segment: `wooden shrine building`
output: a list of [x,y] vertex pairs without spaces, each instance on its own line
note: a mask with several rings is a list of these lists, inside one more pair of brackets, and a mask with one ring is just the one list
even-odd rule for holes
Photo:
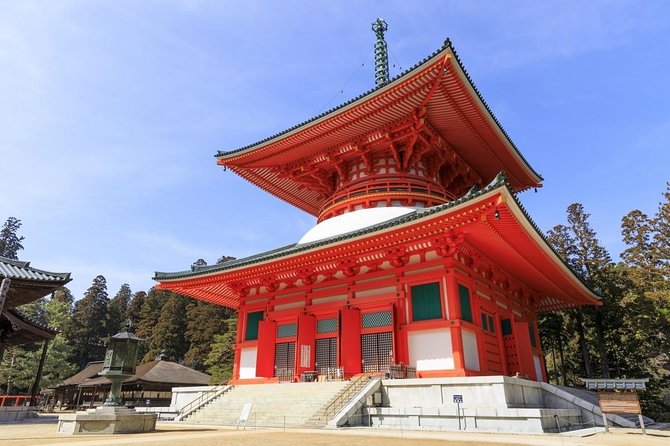
[[53,339],[58,332],[48,327],[43,326],[19,312],[16,307],[30,303],[47,295],[68,283],[71,279],[69,273],[56,273],[35,269],[27,262],[0,257],[0,286],[0,361],[6,347],[40,341],[48,341]]
[[316,217],[317,224],[296,243],[257,255],[210,266],[196,262],[189,271],[155,274],[159,287],[238,310],[239,322],[235,348],[234,383],[295,379],[316,373],[348,377],[363,372],[383,373],[400,364],[414,368],[418,377],[435,377],[518,374],[537,380],[547,380],[537,325],[537,313],[600,303],[600,298],[560,260],[517,199],[517,193],[541,186],[541,179],[511,141],[472,82],[450,42],[396,78],[389,81],[382,25],[377,21],[377,86],[367,93],[281,133],[240,149],[216,154],[218,163],[269,193]]

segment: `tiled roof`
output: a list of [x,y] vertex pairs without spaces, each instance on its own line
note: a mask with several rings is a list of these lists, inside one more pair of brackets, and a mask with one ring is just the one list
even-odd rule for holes
[[303,122],[271,136],[256,142],[234,150],[228,151],[218,151],[214,157],[225,157],[271,141],[279,137],[316,121],[326,116],[364,99],[378,91],[409,75],[420,68],[429,61],[445,50],[450,49],[473,90],[503,134],[520,158],[526,163],[536,176],[542,180],[542,177],[532,168],[513,142],[492,111],[475,85],[460,59],[449,38],[447,38],[442,47],[437,50],[410,68],[393,78],[388,83],[377,86],[358,96],[331,109],[313,117]]
[[70,281],[70,273],[57,273],[45,271],[30,267],[30,262],[21,261],[9,259],[4,257],[0,257],[0,278],[21,279],[36,281],[53,282],[61,282],[64,284]]

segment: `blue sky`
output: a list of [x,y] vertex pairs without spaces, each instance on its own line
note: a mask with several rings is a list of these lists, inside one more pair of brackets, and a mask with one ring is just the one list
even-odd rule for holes
[[25,250],[19,256],[37,267],[74,273],[71,288],[79,299],[98,273],[107,277],[110,296],[126,281],[134,291],[149,289],[154,271],[186,270],[197,257],[212,263],[223,254],[242,257],[297,241],[314,223],[314,218],[281,202],[215,165],[215,151],[235,149],[286,129],[373,87],[372,21],[381,16],[387,21],[392,76],[438,49],[449,36],[473,80],[519,149],[545,180],[542,190],[522,194],[520,198],[543,231],[565,221],[565,208],[574,201],[583,203],[600,238],[616,259],[620,250],[620,218],[634,208],[653,214],[670,177],[670,5],[663,1],[515,2],[477,1],[244,1],[0,1],[0,162],[4,187],[0,196],[0,221],[12,216],[22,219]]

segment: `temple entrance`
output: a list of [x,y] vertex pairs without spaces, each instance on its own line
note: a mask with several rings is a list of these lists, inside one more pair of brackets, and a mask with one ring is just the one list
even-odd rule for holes
[[383,372],[387,371],[391,363],[393,355],[392,332],[380,332],[382,333],[364,334],[361,336],[362,350],[362,368],[363,372]]
[[316,369],[319,374],[329,376],[337,369],[337,340],[336,336],[331,338],[317,339],[315,347]]
[[501,319],[501,330],[503,337],[503,343],[507,368],[508,374],[512,375],[520,371],[520,367],[515,337],[513,333],[512,323],[512,319]]
[[279,381],[292,381],[295,373],[295,342],[286,342],[284,343],[277,343],[275,351],[275,376],[279,378]]

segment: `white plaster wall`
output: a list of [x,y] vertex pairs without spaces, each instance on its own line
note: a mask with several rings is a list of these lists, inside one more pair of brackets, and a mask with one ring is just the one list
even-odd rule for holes
[[416,210],[415,208],[403,207],[394,207],[362,209],[330,218],[318,224],[308,231],[298,242],[300,244],[308,243],[342,234],[360,229],[398,217]]
[[471,370],[479,371],[480,367],[478,349],[477,338],[475,333],[466,330],[462,330],[462,338],[465,364],[465,368]]
[[451,334],[449,329],[441,329],[426,331],[410,332],[408,336],[408,342],[410,363],[416,367],[417,371],[443,370],[454,369],[453,351],[452,346]]
[[216,387],[212,386],[194,386],[192,387],[176,387],[172,388],[172,395],[170,407],[171,410],[179,411],[183,407],[200,396],[205,392],[210,391]]
[[256,369],[257,347],[247,348],[241,350],[240,359],[240,379],[256,378]]

